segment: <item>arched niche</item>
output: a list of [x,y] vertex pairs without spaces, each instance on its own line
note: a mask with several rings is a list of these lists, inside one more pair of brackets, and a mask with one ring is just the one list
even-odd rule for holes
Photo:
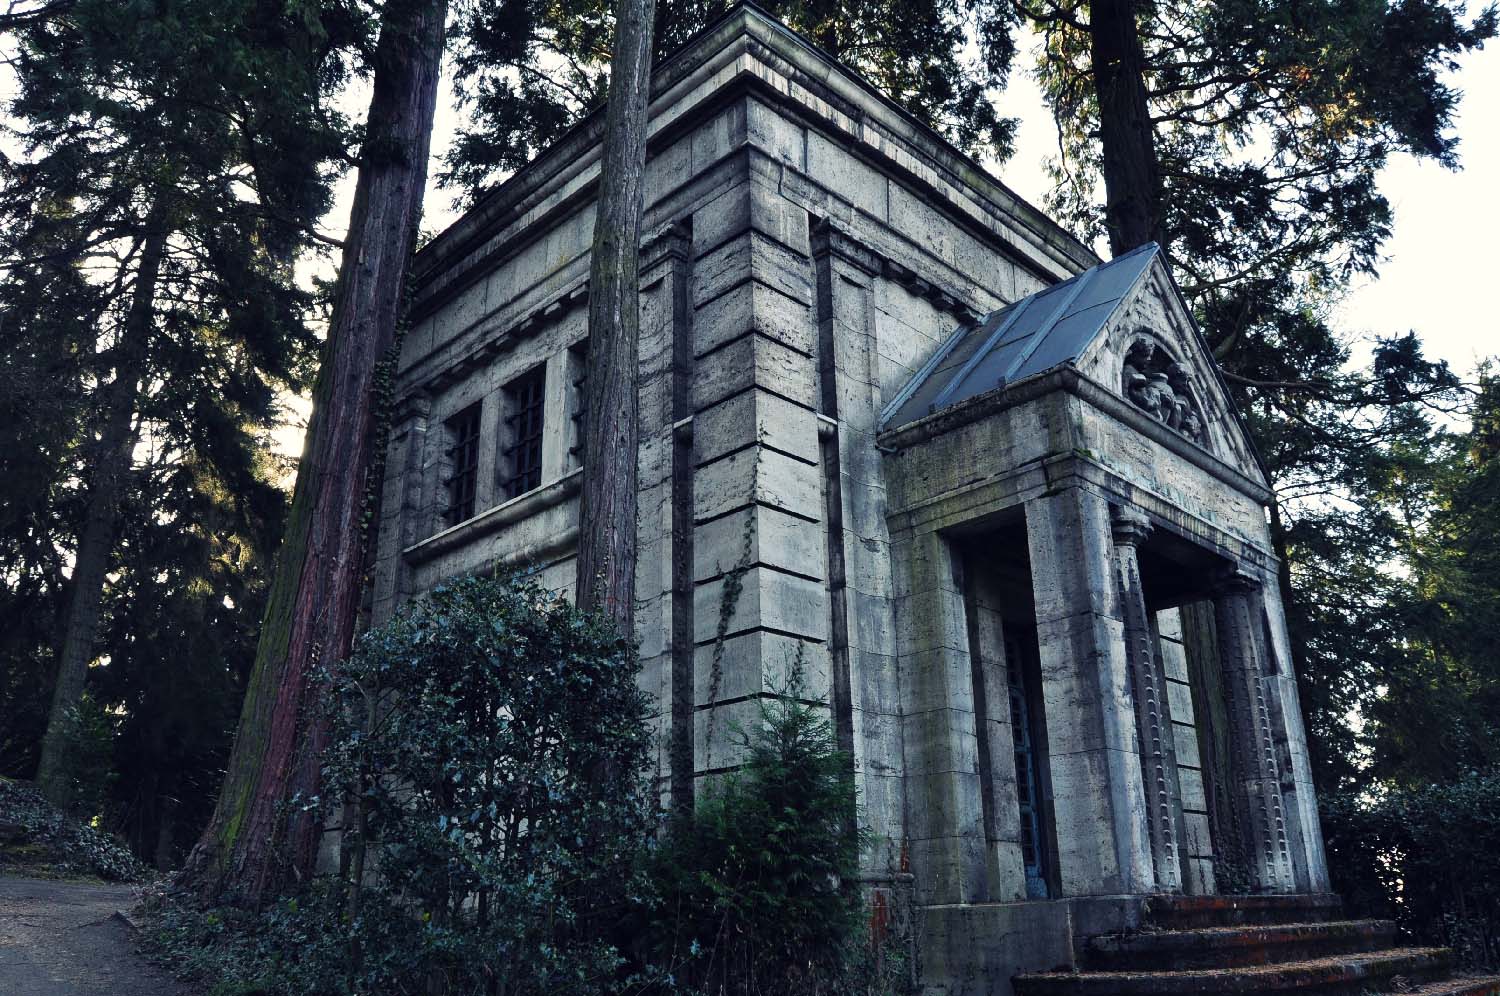
[[1140,325],[1128,339],[1123,355],[1120,388],[1122,395],[1136,407],[1201,447],[1211,448],[1204,409],[1194,385],[1191,369],[1178,359],[1151,329]]

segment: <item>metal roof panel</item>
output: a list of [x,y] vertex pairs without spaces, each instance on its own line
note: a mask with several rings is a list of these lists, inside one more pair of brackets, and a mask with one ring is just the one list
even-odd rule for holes
[[882,414],[881,428],[902,425],[1001,386],[1077,359],[1094,339],[1161,251],[1153,242],[990,313],[971,325],[958,330],[894,397]]

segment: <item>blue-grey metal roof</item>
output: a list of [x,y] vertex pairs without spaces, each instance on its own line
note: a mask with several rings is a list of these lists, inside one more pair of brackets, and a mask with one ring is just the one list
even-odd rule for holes
[[881,428],[902,425],[973,397],[1077,359],[1141,279],[1160,250],[1156,243],[1150,243],[1020,300],[955,331],[882,411]]

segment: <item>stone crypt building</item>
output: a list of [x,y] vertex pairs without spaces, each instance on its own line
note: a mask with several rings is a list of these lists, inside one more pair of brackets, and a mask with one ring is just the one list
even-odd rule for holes
[[[730,733],[799,661],[855,764],[863,823],[871,830],[862,883],[873,904],[909,910],[921,982],[929,992],[1009,994],[1015,975],[1088,966],[1089,943],[1143,926],[1252,922],[1273,908],[1325,921],[1333,908],[1268,524],[1266,474],[1156,246],[1106,262],[858,78],[753,7],[738,8],[659,66],[654,77],[641,280],[638,632],[645,685],[658,702],[659,778],[664,801],[679,802],[738,760]],[[580,388],[584,370],[588,263],[602,119],[589,118],[420,251],[415,270],[415,313],[399,361],[372,614],[376,622],[437,581],[460,573],[534,569],[551,589],[572,591],[578,530]]]

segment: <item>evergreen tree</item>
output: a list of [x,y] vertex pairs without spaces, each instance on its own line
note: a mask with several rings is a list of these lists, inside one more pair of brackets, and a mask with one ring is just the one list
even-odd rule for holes
[[[300,319],[309,301],[293,284],[289,265],[328,196],[320,164],[337,150],[316,99],[328,81],[319,26],[311,11],[254,2],[225,3],[185,0],[148,4],[78,0],[37,9],[17,23],[16,96],[9,108],[23,156],[3,166],[7,195],[0,224],[0,247],[8,264],[0,291],[8,310],[4,346],[8,362],[41,373],[32,396],[52,395],[65,409],[16,456],[50,476],[20,507],[38,510],[29,560],[16,561],[8,581],[20,600],[51,592],[59,642],[48,723],[38,763],[38,779],[52,798],[65,801],[69,787],[63,770],[90,664],[99,658],[100,619],[117,554],[122,513],[147,446],[180,459],[194,453],[211,474],[245,461],[254,441],[241,428],[274,421],[276,390],[298,384],[312,338]],[[65,589],[56,582],[57,560],[72,562]]]
[[[609,72],[612,9],[607,0],[569,0],[561,4],[524,0],[462,6],[454,45],[457,87],[472,122],[461,129],[449,154],[444,180],[470,199],[499,177],[522,166],[588,112],[604,103]],[[993,0],[973,0],[967,8],[934,0],[877,0],[871,4],[838,0],[774,0],[761,6],[868,79],[921,121],[933,126],[969,153],[1009,156],[1015,121],[1000,115],[995,100],[1006,79],[1014,50],[1009,28],[1014,20],[1011,5]],[[662,0],[655,4],[652,33],[654,58],[668,54],[731,7],[725,0]]]
[[447,0],[388,0],[381,9],[379,38],[372,56],[372,93],[359,160],[358,180],[313,405],[290,512],[225,779],[213,814],[178,880],[206,899],[227,898],[254,905],[312,874],[323,829],[311,805],[321,792],[321,755],[329,728],[312,688],[316,668],[347,657],[354,636],[366,568],[366,523],[377,519],[373,505],[381,474],[381,367],[394,361],[409,269],[421,215],[447,13]]
[[1410,590],[1391,615],[1401,635],[1399,665],[1379,670],[1365,711],[1369,777],[1408,786],[1453,782],[1470,771],[1494,771],[1500,764],[1500,663],[1493,649],[1500,630],[1500,384],[1490,367],[1481,371],[1471,424],[1467,432],[1440,437],[1434,456],[1411,472],[1394,475],[1388,495],[1404,533],[1402,578]]

